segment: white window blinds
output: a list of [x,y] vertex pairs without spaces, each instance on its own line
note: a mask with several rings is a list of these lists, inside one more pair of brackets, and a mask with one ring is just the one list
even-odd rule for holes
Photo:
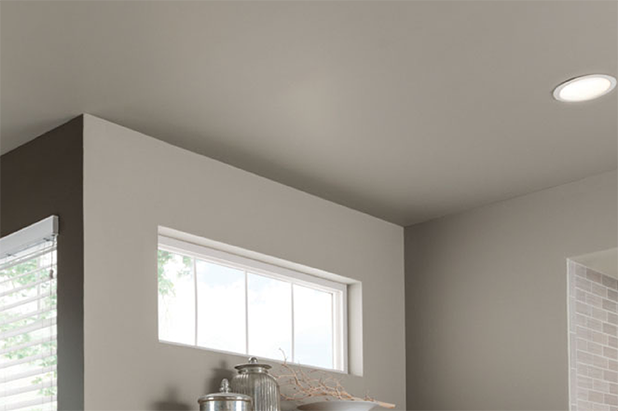
[[56,331],[57,283],[56,251],[57,217],[52,216],[22,230],[0,239],[0,411],[19,410],[26,411],[55,411],[57,407]]

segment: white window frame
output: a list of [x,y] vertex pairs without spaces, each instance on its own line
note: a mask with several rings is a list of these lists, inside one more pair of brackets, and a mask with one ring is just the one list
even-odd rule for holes
[[[348,288],[346,284],[319,277],[291,269],[209,247],[188,242],[165,236],[158,235],[158,249],[206,261],[236,269],[283,281],[291,284],[295,284],[330,293],[333,295],[333,368],[325,368],[307,365],[311,368],[318,368],[333,372],[348,373],[348,329],[347,294]],[[294,350],[294,318],[293,314],[294,300],[293,286],[291,293],[292,303],[292,350]],[[248,342],[248,317],[245,318],[246,338]],[[214,351],[221,351],[205,347],[195,345],[199,348]],[[199,322],[196,311],[196,329]],[[233,354],[245,355],[245,353],[233,352]],[[246,353],[251,354],[246,346]],[[244,307],[248,312],[248,306]],[[195,277],[195,267],[193,267]]]
[[0,238],[0,259],[14,255],[27,248],[34,246],[40,242],[52,240],[58,233],[58,217],[53,215],[15,232],[4,237]]

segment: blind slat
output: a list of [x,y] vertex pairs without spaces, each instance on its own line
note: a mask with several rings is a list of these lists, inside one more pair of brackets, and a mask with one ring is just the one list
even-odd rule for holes
[[45,328],[51,327],[56,325],[56,317],[53,318],[40,320],[33,323],[27,326],[22,327],[12,330],[0,333],[0,340],[10,338],[19,335]]
[[45,283],[49,282],[53,280],[53,278],[49,277],[46,278],[38,281],[23,285],[23,286],[12,289],[2,293],[0,293],[0,298],[10,295],[14,293],[28,289]]
[[8,319],[4,322],[0,322],[0,327],[1,327],[8,324],[26,319],[37,317],[39,315],[51,312],[57,308],[54,307],[47,307],[40,310],[28,312],[28,313],[15,317]]
[[5,355],[12,352],[17,351],[34,346],[50,342],[54,342],[57,338],[56,334],[50,335],[52,336],[42,338],[26,343],[18,345],[8,347],[0,350],[0,355]]
[[56,379],[54,379],[49,381],[38,384],[34,384],[9,390],[2,394],[4,397],[8,397],[16,395],[40,390],[40,389],[51,388],[55,387],[56,383]]
[[33,376],[42,375],[52,372],[56,371],[56,365],[52,365],[54,366],[42,367],[38,369],[28,371],[0,377],[0,384],[5,384],[5,383],[14,381]]
[[21,402],[12,404],[8,404],[0,407],[0,411],[10,411],[17,410],[32,406],[41,405],[57,401],[57,396],[49,396]]
[[0,282],[0,287],[7,283],[24,277],[29,275],[36,274],[39,272],[46,270],[50,270],[55,266],[52,264],[42,267],[38,268],[29,272],[24,273],[14,277],[8,277],[8,278],[1,281]]
[[54,244],[53,246],[37,252],[33,254],[26,257],[22,257],[15,259],[10,260],[5,263],[0,264],[0,271],[6,270],[12,267],[23,263],[33,259],[52,252],[56,250],[56,246]]
[[7,362],[3,363],[0,363],[0,369],[9,368],[14,366],[23,364],[40,359],[41,359],[56,355],[56,350],[52,349],[47,352],[40,354],[22,358],[20,359]]
[[54,294],[55,294],[55,290],[52,294],[48,293],[39,295],[19,301],[15,303],[3,306],[0,306],[0,312],[3,312],[22,305],[49,297]]

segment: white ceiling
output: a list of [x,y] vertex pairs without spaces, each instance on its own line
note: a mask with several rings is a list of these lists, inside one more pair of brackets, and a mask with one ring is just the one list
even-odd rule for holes
[[617,3],[580,1],[276,2],[114,2],[2,1],[0,22],[2,151],[6,152],[78,114],[88,112],[155,137],[398,224],[406,225],[607,171],[617,168],[617,101],[615,92],[597,101],[569,106],[551,99],[553,86],[576,75],[599,72],[617,75]]

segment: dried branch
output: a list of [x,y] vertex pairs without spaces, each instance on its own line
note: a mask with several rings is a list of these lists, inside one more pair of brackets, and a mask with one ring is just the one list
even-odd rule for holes
[[308,372],[299,367],[293,367],[289,365],[287,357],[282,349],[281,351],[285,361],[281,364],[282,372],[272,374],[277,380],[281,388],[290,388],[291,393],[285,393],[283,389],[280,396],[285,400],[290,401],[301,401],[313,398],[323,398],[326,402],[333,399],[347,401],[367,401],[374,402],[382,407],[391,409],[395,408],[395,404],[385,403],[377,400],[367,395],[363,398],[356,397],[347,392],[342,385],[340,380],[325,372],[315,370]]

